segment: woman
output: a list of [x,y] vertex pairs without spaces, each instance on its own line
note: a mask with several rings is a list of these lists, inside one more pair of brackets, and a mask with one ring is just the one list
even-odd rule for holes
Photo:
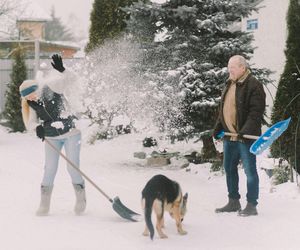
[[[27,130],[35,130],[38,137],[44,141],[45,138],[60,151],[64,145],[67,158],[77,166],[79,167],[80,159],[80,150],[81,132],[75,128],[74,119],[76,118],[74,115],[66,113],[66,101],[63,94],[65,89],[71,87],[67,85],[74,83],[75,78],[71,71],[65,70],[61,57],[57,55],[52,56],[53,61],[51,64],[56,71],[47,79],[42,79],[38,82],[34,80],[27,80],[22,83],[19,88],[22,99],[22,113],[25,126]],[[45,143],[45,163],[44,174],[41,185],[41,198],[40,205],[36,213],[39,216],[48,214],[50,206],[51,194],[53,189],[53,185],[58,166],[59,154],[47,143]],[[84,212],[86,205],[85,185],[81,174],[68,164],[67,169],[71,177],[76,196],[76,202],[74,210],[78,215]]]

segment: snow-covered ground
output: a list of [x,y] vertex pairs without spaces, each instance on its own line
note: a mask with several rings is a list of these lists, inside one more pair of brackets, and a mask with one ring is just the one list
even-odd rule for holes
[[[255,249],[269,250],[282,249],[300,249],[299,234],[300,215],[299,217],[300,199],[299,188],[293,183],[287,183],[276,187],[275,192],[270,192],[270,182],[264,171],[259,170],[260,180],[260,197],[258,209],[259,215],[255,217],[243,218],[234,214],[215,214],[214,209],[227,201],[226,194],[225,176],[220,173],[210,173],[208,165],[197,165],[191,164],[188,171],[178,168],[175,163],[171,166],[157,168],[145,166],[145,160],[133,159],[133,152],[142,150],[142,140],[146,135],[138,134],[121,136],[113,140],[98,142],[93,146],[82,142],[81,168],[97,185],[113,198],[118,195],[125,205],[136,212],[142,213],[140,204],[141,190],[149,178],[156,174],[160,173],[180,182],[183,190],[189,192],[188,211],[184,221],[184,229],[189,232],[185,237],[177,234],[174,222],[169,215],[165,215],[166,223],[165,231],[169,238],[163,240],[158,238],[156,233],[153,241],[143,236],[144,222],[131,222],[123,220],[113,210],[109,201],[87,182],[87,209],[85,214],[81,216],[74,215],[73,210],[75,195],[65,167],[65,162],[61,159],[53,193],[50,216],[38,217],[34,215],[39,203],[40,193],[39,187],[43,171],[43,143],[36,138],[27,134],[9,134],[4,128],[0,126],[0,238],[0,249],[7,250],[17,250],[21,249],[40,250],[147,249],[202,249],[206,250],[228,249],[232,250]],[[200,144],[186,144],[164,145],[173,150],[187,151],[191,147],[200,151]],[[240,169],[240,189],[243,196],[242,202],[245,206],[245,174]],[[265,165],[272,164],[272,160],[260,156],[258,160],[259,168]]]

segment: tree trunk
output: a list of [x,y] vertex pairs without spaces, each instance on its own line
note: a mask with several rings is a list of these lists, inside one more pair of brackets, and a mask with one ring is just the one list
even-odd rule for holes
[[291,161],[291,158],[289,158],[290,168],[290,181],[293,182],[294,182],[294,177],[293,173],[294,165],[293,167],[294,163],[292,159]]
[[217,156],[217,151],[214,144],[212,136],[211,136],[206,135],[202,136],[203,147],[201,153],[202,159],[207,160],[211,159],[215,159]]

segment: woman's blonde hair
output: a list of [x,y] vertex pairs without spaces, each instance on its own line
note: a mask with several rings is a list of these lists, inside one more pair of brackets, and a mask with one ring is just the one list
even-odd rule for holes
[[[19,89],[21,96],[21,108],[23,121],[26,128],[27,130],[28,128],[28,124],[30,116],[30,108],[28,102],[27,104],[26,96],[30,94],[35,91],[36,91],[37,87],[38,86],[36,81],[34,80],[26,80],[20,85]],[[26,90],[30,90],[28,91],[26,93]]]
[[23,97],[21,99],[21,108],[23,121],[26,128],[28,128],[28,124],[30,112],[30,108],[28,102],[27,104],[27,100]]

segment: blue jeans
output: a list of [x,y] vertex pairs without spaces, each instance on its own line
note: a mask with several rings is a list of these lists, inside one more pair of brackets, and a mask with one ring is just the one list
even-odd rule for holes
[[[64,145],[66,157],[79,168],[80,161],[81,133],[80,133],[61,139],[49,138],[48,136],[48,141],[60,151]],[[41,185],[44,186],[52,186],[57,172],[59,159],[59,154],[47,143],[45,143],[45,161],[44,174],[43,179]],[[67,170],[71,177],[73,184],[83,184],[84,181],[80,173],[73,168],[68,162],[67,165]]]
[[238,168],[239,160],[241,160],[243,165],[244,171],[246,175],[247,179],[247,201],[257,206],[257,202],[259,191],[259,178],[257,173],[256,162],[256,156],[249,151],[251,143],[245,143],[234,141],[224,140],[223,144],[224,152],[224,162],[223,162],[226,175],[227,188],[228,192],[228,197],[234,199],[240,199],[239,188],[239,181]]

